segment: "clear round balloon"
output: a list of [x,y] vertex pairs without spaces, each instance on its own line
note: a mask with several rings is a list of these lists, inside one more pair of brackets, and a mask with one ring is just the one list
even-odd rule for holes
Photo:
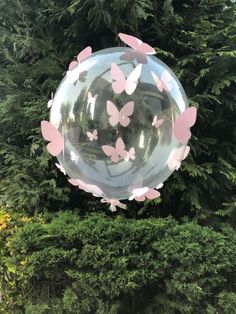
[[[150,55],[133,55],[133,49],[121,47],[101,50],[93,54],[66,74],[55,94],[50,115],[50,122],[60,131],[64,138],[64,149],[57,157],[60,163],[70,177],[98,187],[102,190],[104,197],[121,200],[128,199],[134,189],[144,187],[155,188],[169,177],[174,170],[169,161],[174,151],[183,145],[173,136],[173,122],[188,106],[187,98],[180,82],[171,70],[159,59]],[[115,75],[110,71],[113,65]]]

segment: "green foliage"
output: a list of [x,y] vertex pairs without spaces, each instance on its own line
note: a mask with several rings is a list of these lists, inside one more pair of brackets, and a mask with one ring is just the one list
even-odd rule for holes
[[162,313],[219,313],[226,314],[235,313],[236,294],[234,290],[236,258],[236,239],[234,231],[228,227],[224,227],[221,231],[217,232],[208,227],[202,227],[192,222],[179,224],[172,218],[163,218],[136,220],[119,217],[115,219],[96,214],[83,218],[70,212],[66,211],[57,215],[38,216],[29,219],[15,214],[7,218],[7,224],[0,235],[1,250],[0,269],[0,288],[2,299],[2,313],[56,313],[97,313],[101,314],[120,313],[151,314]]

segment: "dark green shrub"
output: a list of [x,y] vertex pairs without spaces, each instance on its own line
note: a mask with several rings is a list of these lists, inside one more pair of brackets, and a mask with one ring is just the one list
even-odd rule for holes
[[104,314],[113,313],[132,314],[209,313],[235,313],[236,294],[234,289],[236,256],[236,237],[233,230],[225,227],[220,233],[206,227],[202,227],[192,222],[179,224],[172,218],[162,219],[130,220],[120,217],[113,219],[98,215],[82,218],[70,212],[64,212],[53,218],[33,218],[27,222],[14,223],[14,216],[1,235],[1,285],[3,313],[72,313],[97,313]]

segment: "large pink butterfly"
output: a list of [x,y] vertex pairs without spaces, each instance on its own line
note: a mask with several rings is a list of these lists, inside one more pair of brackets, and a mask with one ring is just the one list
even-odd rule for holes
[[172,78],[170,74],[167,70],[164,70],[160,78],[152,71],[151,72],[153,78],[156,84],[159,91],[162,92],[163,92],[164,89],[167,92],[171,91],[171,90],[173,86],[171,80],[172,82]]
[[137,86],[139,77],[140,77],[142,68],[142,64],[137,65],[132,71],[126,79],[125,76],[119,67],[119,66],[114,63],[112,63],[111,68],[111,74],[113,81],[112,86],[113,90],[116,94],[120,94],[121,93],[125,90],[125,92],[129,95],[131,95],[135,90]]
[[95,185],[87,184],[81,180],[79,179],[69,179],[68,182],[75,186],[78,186],[80,189],[93,194],[93,195],[97,197],[101,197],[103,194],[102,190],[97,186]]
[[119,161],[121,156],[122,157],[125,158],[127,154],[127,153],[125,150],[125,145],[121,137],[119,137],[116,142],[115,147],[113,147],[109,145],[103,145],[102,148],[103,152],[108,156],[112,158],[110,159],[115,163]]
[[134,107],[134,102],[132,101],[126,103],[120,111],[117,108],[112,102],[108,100],[107,103],[107,111],[110,116],[109,121],[112,126],[114,126],[118,124],[119,123],[124,127],[128,126],[129,122],[130,124],[130,120],[129,115],[130,117],[133,113]]
[[47,144],[47,149],[49,153],[53,156],[55,156],[59,155],[64,148],[64,139],[60,132],[49,122],[44,120],[45,121],[41,121],[41,131],[44,138],[46,140],[50,142],[51,143]]
[[98,133],[96,129],[92,132],[87,131],[87,133],[86,133],[88,138],[89,138],[90,141],[97,140],[98,139],[98,135],[97,137]]
[[158,120],[157,115],[155,115],[153,120],[152,125],[153,126],[156,128],[158,128],[163,124],[164,120],[165,119],[159,119]]
[[190,149],[190,147],[188,146],[184,146],[179,148],[178,148],[173,151],[170,155],[167,161],[167,164],[170,170],[177,170],[180,168],[181,164],[182,161],[188,156]]
[[128,45],[133,49],[141,53],[151,55],[151,54],[155,54],[155,50],[149,45],[145,43],[144,43],[139,39],[133,36],[122,33],[119,33],[118,35],[122,41]]
[[129,198],[129,200],[131,200],[135,199],[137,201],[144,201],[146,199],[152,199],[156,198],[160,196],[160,192],[154,189],[146,187],[141,187],[143,188],[137,188],[132,191],[132,195]]
[[89,46],[88,46],[79,53],[76,58],[77,60],[78,61],[74,61],[70,62],[69,66],[69,70],[73,70],[78,64],[79,63],[86,59],[87,58],[92,54],[92,48]]
[[191,136],[191,134],[190,127],[191,127],[195,124],[197,115],[197,111],[195,107],[191,107],[187,109],[179,116],[178,116],[174,123],[173,128],[173,133],[175,137],[179,142],[183,144],[187,143]]

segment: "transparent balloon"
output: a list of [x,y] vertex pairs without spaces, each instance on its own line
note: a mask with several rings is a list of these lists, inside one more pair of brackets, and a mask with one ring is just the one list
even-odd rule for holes
[[[95,185],[101,189],[104,197],[116,199],[128,199],[134,189],[144,187],[155,188],[167,179],[176,168],[171,161],[171,156],[181,147],[186,147],[186,144],[181,144],[173,135],[173,121],[185,111],[188,106],[187,98],[181,84],[174,74],[164,63],[154,56],[134,54],[133,49],[121,47],[101,50],[93,54],[66,74],[55,94],[50,115],[50,122],[60,131],[64,138],[64,149],[57,157],[60,163],[71,178],[79,179],[88,184]],[[115,79],[111,72],[111,65],[116,64],[126,79],[119,74]],[[141,73],[137,82],[131,73],[141,63]],[[115,92],[116,87],[121,90]],[[120,83],[115,81],[120,79]],[[127,109],[123,109],[127,105]]]

